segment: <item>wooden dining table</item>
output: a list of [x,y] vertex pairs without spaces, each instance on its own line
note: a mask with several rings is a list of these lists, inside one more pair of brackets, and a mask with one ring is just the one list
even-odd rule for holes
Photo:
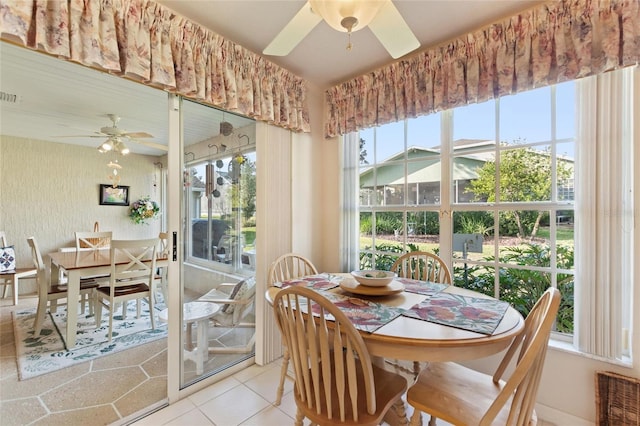
[[[372,332],[359,330],[372,357],[430,362],[445,361],[462,361],[481,358],[498,353],[508,347],[514,337],[520,333],[524,326],[524,319],[517,310],[509,306],[494,331],[489,335],[401,315]],[[351,293],[339,286],[326,291],[379,303],[385,306],[407,310],[429,297],[425,295],[402,291],[395,294],[382,296],[369,296]],[[448,286],[441,292],[474,298],[493,299],[483,294],[454,286]],[[266,297],[270,304],[280,288],[276,286],[267,289]],[[345,274],[332,274],[343,278],[349,280]]]
[[[49,253],[52,284],[59,284],[60,271],[66,271],[67,277],[67,301],[78,300],[80,288],[80,278],[89,276],[108,275],[110,272],[111,262],[109,249],[101,249],[97,250],[61,251]],[[76,342],[78,307],[78,303],[67,303],[67,322],[65,334],[65,341],[67,349],[75,348]],[[156,258],[156,267],[166,267],[168,264],[168,258],[165,256]],[[116,264],[125,264],[131,260],[121,253],[116,259]]]
[[[524,318],[514,307],[508,306],[496,327],[490,334],[477,332],[403,315],[399,315],[373,331],[359,330],[372,358],[372,362],[384,367],[385,359],[434,362],[454,361],[455,362],[482,358],[504,351],[524,327]],[[284,283],[277,283],[266,291],[265,297],[271,306],[277,292],[287,285],[307,285],[319,291],[347,297],[368,302],[373,302],[391,308],[398,308],[404,312],[427,300],[432,295],[420,294],[408,291],[396,280],[389,286],[402,286],[399,290],[387,295],[372,295],[378,292],[374,289],[368,290],[358,286],[349,274],[338,274],[320,274]],[[449,285],[437,292],[441,295],[457,295],[466,297],[472,303],[479,299],[496,301],[496,299],[477,292]],[[406,419],[397,418],[391,409],[385,419],[390,425],[406,424]],[[325,286],[328,281],[341,283],[337,286]],[[354,287],[358,288],[358,293],[350,292]],[[325,276],[324,284],[317,279]]]

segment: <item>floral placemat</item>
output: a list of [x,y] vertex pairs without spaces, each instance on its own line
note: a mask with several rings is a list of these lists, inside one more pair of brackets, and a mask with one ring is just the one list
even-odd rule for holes
[[274,286],[282,288],[286,288],[292,286],[305,286],[317,290],[328,290],[337,287],[342,279],[340,276],[323,273],[321,274],[313,275],[275,283]]
[[[401,315],[403,310],[382,305],[382,304],[361,299],[330,292],[321,293],[341,310],[349,319],[355,327],[357,329],[371,333]],[[301,306],[304,312],[308,312],[307,306]],[[319,315],[319,313],[314,308],[314,314]],[[335,318],[326,318],[332,320]]]
[[450,285],[447,284],[428,282],[407,278],[400,278],[400,277],[395,280],[403,283],[405,287],[405,291],[422,295],[431,296],[441,291]]
[[477,298],[441,292],[426,299],[422,302],[403,312],[404,316],[410,317],[483,334],[490,335],[494,332],[509,306],[507,302],[486,298]]

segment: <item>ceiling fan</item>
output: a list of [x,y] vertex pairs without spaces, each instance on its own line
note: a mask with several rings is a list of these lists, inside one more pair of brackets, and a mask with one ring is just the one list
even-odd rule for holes
[[305,38],[318,23],[323,20],[338,31],[349,33],[348,51],[352,47],[350,39],[351,33],[359,30],[368,26],[392,57],[396,59],[418,48],[420,43],[412,32],[391,0],[309,0],[262,52],[267,55],[280,56],[286,56]]
[[117,126],[121,118],[115,114],[107,114],[107,117],[111,120],[112,124],[108,126],[101,127],[100,130],[91,135],[84,135],[62,136],[63,137],[73,137],[108,138],[97,147],[100,152],[116,152],[126,156],[130,151],[124,141],[129,141],[160,150],[167,151],[169,147],[152,142],[139,140],[142,138],[153,138],[154,136],[145,132],[128,132],[122,129]]

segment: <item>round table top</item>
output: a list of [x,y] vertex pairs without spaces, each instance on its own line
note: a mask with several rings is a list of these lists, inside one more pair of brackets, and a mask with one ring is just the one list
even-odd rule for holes
[[[509,307],[502,320],[492,335],[487,335],[407,317],[400,316],[373,332],[360,332],[372,356],[417,361],[460,361],[480,358],[497,353],[507,348],[511,342],[524,328],[524,319],[514,307]],[[388,306],[407,309],[424,299],[422,295],[406,292],[389,296],[368,298],[366,299],[382,303]],[[450,285],[445,291],[451,293],[477,297],[488,297],[475,292]],[[272,287],[266,291],[266,298],[270,305],[280,288]],[[343,290],[337,288],[329,291],[342,292]]]
[[[221,308],[219,304],[210,302],[200,301],[195,301],[183,304],[183,321],[187,323],[209,318],[217,313]],[[166,322],[168,318],[168,309],[164,309],[159,313],[159,317],[161,320]]]

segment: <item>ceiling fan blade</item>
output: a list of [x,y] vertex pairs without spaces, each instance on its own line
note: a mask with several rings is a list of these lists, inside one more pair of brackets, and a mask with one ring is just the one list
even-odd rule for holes
[[153,138],[154,136],[148,133],[144,132],[125,132],[120,135],[126,137],[131,138]]
[[401,57],[421,46],[419,42],[397,9],[391,1],[387,0],[369,26],[371,30],[394,59]]
[[95,134],[91,135],[67,135],[53,136],[51,137],[62,138],[77,138],[75,137],[82,138],[103,138],[108,137],[107,135],[99,134]]
[[289,54],[310,32],[322,19],[319,15],[313,13],[309,2],[307,2],[280,32],[269,44],[263,51],[263,54],[275,56],[285,56]]
[[139,140],[135,139],[130,139],[130,141],[141,145],[160,150],[164,151],[168,151],[168,146],[163,145],[152,142]]

